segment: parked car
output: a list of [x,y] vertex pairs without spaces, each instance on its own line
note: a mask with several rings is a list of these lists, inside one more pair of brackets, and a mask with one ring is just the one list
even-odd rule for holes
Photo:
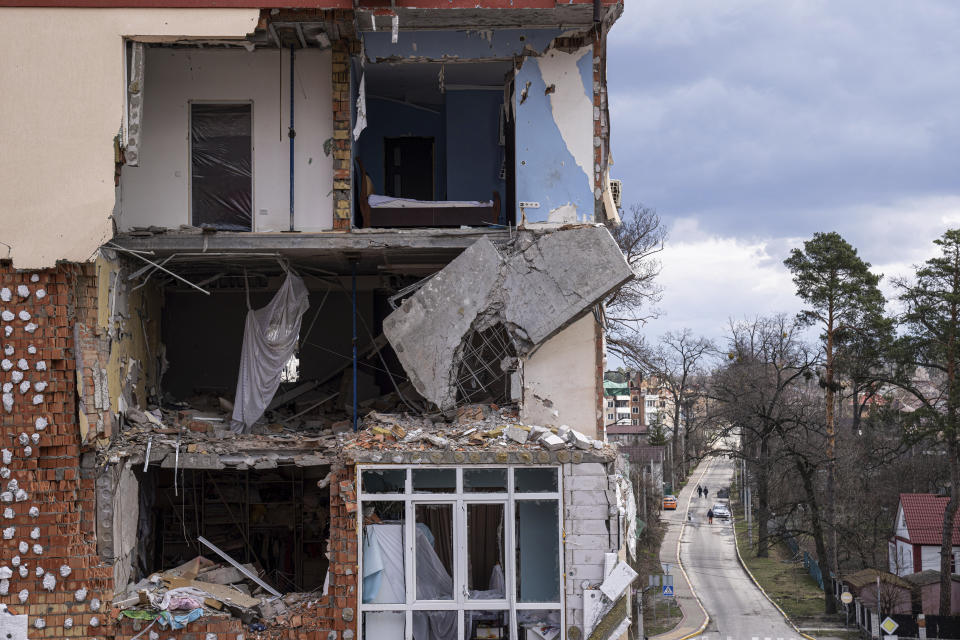
[[713,509],[714,518],[721,520],[730,520],[730,512],[726,504],[721,503],[713,504],[712,511]]
[[675,496],[671,495],[664,495],[662,503],[662,508],[665,510],[677,510],[677,500]]

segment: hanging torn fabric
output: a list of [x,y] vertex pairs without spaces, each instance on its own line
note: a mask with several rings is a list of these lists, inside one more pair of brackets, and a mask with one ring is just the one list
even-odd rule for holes
[[302,279],[289,270],[286,279],[273,299],[264,308],[253,310],[250,306],[248,293],[248,307],[231,429],[234,433],[245,433],[261,417],[279,386],[283,369],[296,350],[299,337],[302,316],[309,306],[308,291]]

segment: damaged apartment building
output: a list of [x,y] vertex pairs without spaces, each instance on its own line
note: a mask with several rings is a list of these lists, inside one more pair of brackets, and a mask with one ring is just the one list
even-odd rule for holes
[[0,78],[8,89],[0,100],[0,329],[2,405],[0,628],[10,638],[413,640],[605,640],[623,637],[635,615],[631,595],[637,514],[626,461],[603,431],[604,300],[634,276],[608,228],[618,224],[619,185],[611,180],[605,68],[607,33],[624,8],[615,0],[480,2],[460,0],[288,0],[277,5],[246,0],[59,0],[48,2],[0,0]]

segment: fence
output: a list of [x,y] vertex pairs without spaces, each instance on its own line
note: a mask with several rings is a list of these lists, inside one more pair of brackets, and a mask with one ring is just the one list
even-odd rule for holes
[[[811,577],[817,582],[819,587],[823,589],[824,585],[822,572],[816,560],[806,550],[801,550],[798,542],[792,534],[788,533],[783,533],[781,537],[791,551],[794,557],[802,557],[802,561],[805,568]],[[772,531],[776,526],[774,522],[771,520],[769,525]]]
[[[916,615],[907,614],[885,614],[879,615],[871,608],[865,605],[857,599],[850,606],[851,620],[859,630],[862,636],[868,638],[881,638],[890,637],[878,627],[888,616],[899,625],[895,630],[896,636],[901,640],[920,640],[919,625]],[[944,616],[925,615],[926,640],[960,640],[960,616]]]

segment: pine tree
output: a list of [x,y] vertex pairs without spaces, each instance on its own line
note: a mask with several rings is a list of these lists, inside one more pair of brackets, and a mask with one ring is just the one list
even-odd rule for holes
[[914,414],[915,422],[929,435],[939,440],[947,449],[951,481],[949,501],[945,509],[942,523],[939,614],[951,616],[952,535],[957,508],[960,504],[960,444],[960,423],[960,379],[957,374],[960,363],[960,229],[950,229],[934,242],[940,249],[940,255],[928,260],[917,270],[915,282],[898,282],[904,310],[901,320],[908,331],[900,342],[900,352],[912,369],[925,368],[943,383],[936,385],[922,385],[905,382],[900,385],[921,401],[921,408]]
[[873,325],[883,312],[884,298],[878,287],[880,277],[870,272],[870,264],[861,259],[854,248],[835,232],[813,234],[813,238],[805,242],[803,249],[794,249],[784,263],[792,273],[798,295],[808,307],[797,316],[800,323],[818,327],[821,331],[823,370],[821,381],[825,396],[827,447],[827,471],[825,498],[826,524],[832,529],[830,560],[831,568],[839,575],[837,556],[837,537],[835,512],[836,434],[835,399],[839,387],[836,374],[837,357],[851,341],[851,337]]

